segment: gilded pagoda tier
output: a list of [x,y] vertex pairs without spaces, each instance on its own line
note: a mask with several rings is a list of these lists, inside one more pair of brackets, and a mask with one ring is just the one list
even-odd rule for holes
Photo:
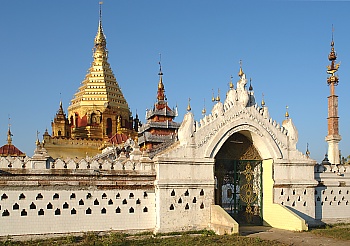
[[114,109],[123,109],[129,111],[128,105],[119,86],[111,69],[107,61],[94,61],[89,71],[78,90],[75,94],[68,109],[69,114],[73,111],[81,107],[99,107],[103,109],[108,107]]

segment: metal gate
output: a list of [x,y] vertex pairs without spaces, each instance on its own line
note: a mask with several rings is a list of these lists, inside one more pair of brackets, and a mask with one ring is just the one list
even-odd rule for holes
[[217,160],[215,175],[217,183],[216,200],[239,224],[262,225],[262,162],[259,160],[221,160]]

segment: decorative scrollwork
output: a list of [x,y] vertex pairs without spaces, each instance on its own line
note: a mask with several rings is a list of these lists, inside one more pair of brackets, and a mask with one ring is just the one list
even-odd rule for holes
[[247,183],[241,186],[241,200],[246,203],[246,208],[245,213],[246,211],[246,217],[248,222],[252,222],[251,221],[254,214],[251,204],[252,205],[257,198],[257,194],[255,193],[254,193],[252,181],[254,176],[254,172],[250,163],[251,162],[247,162],[245,170],[240,173],[243,174],[245,178]]

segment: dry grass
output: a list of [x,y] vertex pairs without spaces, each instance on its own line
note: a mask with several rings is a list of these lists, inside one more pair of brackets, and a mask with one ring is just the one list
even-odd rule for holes
[[326,225],[324,228],[320,228],[311,230],[311,234],[312,233],[316,235],[326,237],[342,240],[350,240],[350,224],[345,224],[341,223],[343,224]]
[[151,235],[141,235],[131,236],[124,234],[116,233],[112,233],[103,236],[99,236],[94,233],[87,233],[80,237],[78,236],[70,236],[59,238],[54,238],[45,240],[17,242],[9,240],[0,242],[0,246],[5,245],[9,246],[14,245],[25,246],[64,245],[71,246],[75,245],[82,246],[87,246],[91,245],[100,246],[122,246],[145,246],[149,245],[162,246],[166,246],[170,245],[174,246],[193,245],[193,246],[220,245],[261,246],[266,246],[285,245],[274,241],[268,241],[257,238],[251,238],[235,235],[230,235],[218,236],[209,231],[201,231],[200,234],[181,234],[175,235],[175,233],[164,235],[155,236]]

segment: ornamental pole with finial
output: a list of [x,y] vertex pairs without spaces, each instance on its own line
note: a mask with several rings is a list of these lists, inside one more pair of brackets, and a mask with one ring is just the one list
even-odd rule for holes
[[339,143],[341,139],[339,132],[339,128],[338,105],[338,97],[335,93],[335,86],[337,86],[339,82],[339,77],[335,74],[339,69],[340,63],[336,64],[337,55],[334,48],[334,38],[333,40],[334,31],[333,24],[332,27],[332,31],[331,50],[328,56],[328,60],[329,60],[331,64],[327,66],[327,73],[329,76],[327,79],[327,83],[330,88],[330,96],[328,96],[328,116],[327,120],[328,126],[328,134],[325,139],[328,144],[328,158],[330,163],[335,165],[340,164],[339,151]]

